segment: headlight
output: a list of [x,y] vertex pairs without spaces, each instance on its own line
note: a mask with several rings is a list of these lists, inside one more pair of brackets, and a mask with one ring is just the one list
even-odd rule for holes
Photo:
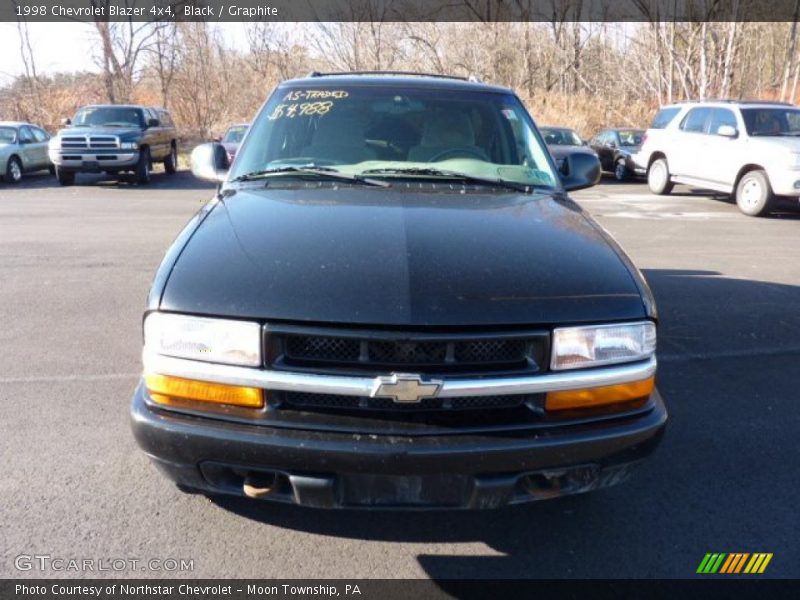
[[56,137],[49,139],[48,146],[49,150],[56,150],[61,148],[61,142],[60,138]]
[[553,333],[551,370],[563,370],[635,361],[645,359],[653,355],[656,347],[656,328],[653,322],[646,321],[634,323],[626,323],[581,327],[556,328]]
[[145,349],[162,355],[211,362],[245,366],[261,366],[261,328],[258,323],[250,322],[207,318],[161,313],[151,313],[145,320],[144,327]]
[[139,146],[137,142],[121,142],[120,145],[120,149],[125,150],[137,150]]

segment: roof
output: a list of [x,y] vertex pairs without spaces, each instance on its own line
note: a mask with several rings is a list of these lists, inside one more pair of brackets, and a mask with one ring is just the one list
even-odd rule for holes
[[795,105],[789,102],[762,100],[746,100],[724,99],[709,99],[705,100],[687,100],[673,103],[661,106],[661,109],[673,107],[680,107],[690,105],[720,105],[733,106],[760,107],[764,108],[771,107],[780,107],[795,108]]
[[33,124],[25,122],[13,121],[0,121],[0,126],[13,127],[18,127],[26,125],[33,125]]
[[288,80],[281,83],[279,87],[306,87],[310,85],[323,87],[332,86],[348,86],[352,87],[383,86],[414,88],[429,88],[449,90],[489,92],[506,94],[513,93],[509,88],[479,82],[447,75],[435,75],[422,73],[355,72],[351,73],[334,73],[324,74],[312,73],[310,77]]
[[576,131],[575,128],[564,126],[551,126],[545,125],[539,127],[540,130],[543,129],[559,130],[564,131]]
[[169,112],[164,108],[156,106],[141,105],[135,104],[124,104],[102,103],[92,104],[82,106],[81,109],[86,108],[93,108],[110,107],[121,108],[144,109],[149,109]]

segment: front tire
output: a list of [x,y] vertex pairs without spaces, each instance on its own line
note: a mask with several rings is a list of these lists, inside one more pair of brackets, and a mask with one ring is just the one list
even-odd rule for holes
[[165,173],[169,175],[175,174],[177,170],[177,151],[176,147],[172,144],[171,149],[169,154],[163,163],[164,165]]
[[8,183],[17,184],[21,181],[23,172],[21,161],[16,157],[9,158],[6,168],[5,175],[5,179]]
[[743,213],[749,216],[763,216],[769,213],[774,203],[774,195],[765,172],[759,169],[751,171],[742,176],[736,188],[735,197],[737,205]]
[[618,182],[622,182],[628,179],[629,175],[629,171],[626,165],[625,160],[620,158],[616,162],[614,168],[614,177]]
[[136,180],[138,184],[143,185],[149,184],[151,180],[151,165],[150,152],[148,148],[143,148],[140,153],[139,161],[136,168]]
[[648,187],[653,194],[660,195],[666,195],[670,193],[674,187],[674,183],[670,181],[670,175],[667,162],[665,158],[659,158],[652,163],[649,168],[647,173]]
[[57,166],[55,168],[55,173],[59,183],[62,186],[72,186],[75,182],[75,172],[65,171]]

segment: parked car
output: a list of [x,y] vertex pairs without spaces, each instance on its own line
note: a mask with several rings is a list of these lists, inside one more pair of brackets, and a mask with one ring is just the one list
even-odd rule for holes
[[227,152],[229,162],[232,162],[242,141],[243,138],[249,127],[250,123],[240,123],[238,124],[234,124],[228,127],[223,136],[219,140]]
[[47,153],[49,134],[43,129],[33,124],[22,122],[0,121],[0,174],[5,182],[15,184],[21,181],[23,174],[48,169],[52,171],[53,167]]
[[221,184],[216,196],[180,232],[156,273],[144,316],[144,373],[131,402],[133,432],[141,448],[182,490],[241,495],[315,507],[412,507],[487,508],[591,490],[617,483],[658,444],[668,414],[655,387],[656,309],[644,278],[612,238],[566,193],[598,182],[599,160],[583,151],[567,157],[566,175],[560,176],[529,114],[512,90],[460,79],[431,76],[318,74],[280,84],[257,115],[232,167],[221,143],[202,144],[191,153],[194,175]]
[[134,173],[138,184],[150,183],[153,164],[161,162],[167,175],[174,174],[177,169],[178,133],[170,115],[165,109],[133,105],[93,105],[80,108],[72,119],[65,119],[66,127],[50,140],[49,153],[60,185],[73,185],[76,173],[104,173],[116,174],[126,172]]
[[617,181],[624,181],[635,173],[636,165],[631,159],[632,155],[638,151],[643,140],[645,130],[626,128],[603,129],[595,135],[589,143],[598,155],[603,171],[612,173]]
[[556,127],[546,126],[540,128],[540,132],[543,136],[544,140],[560,171],[566,166],[566,157],[575,153],[586,153],[597,156],[594,150],[588,146],[587,142],[583,140],[575,130],[564,127]]
[[634,159],[641,171],[646,172],[650,189],[655,194],[668,194],[678,182],[732,195],[741,211],[749,216],[760,216],[768,214],[780,196],[800,200],[800,109],[791,104],[759,101],[714,101],[710,102],[689,102],[662,107],[646,135],[646,140]]

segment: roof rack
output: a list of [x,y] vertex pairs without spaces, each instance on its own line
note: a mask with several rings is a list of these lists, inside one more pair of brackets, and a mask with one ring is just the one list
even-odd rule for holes
[[306,76],[310,78],[328,76],[348,76],[352,75],[357,76],[381,75],[410,76],[437,78],[477,82],[478,80],[475,76],[465,77],[461,76],[409,71],[377,70],[373,71],[359,71],[337,72],[324,72],[312,71]]

